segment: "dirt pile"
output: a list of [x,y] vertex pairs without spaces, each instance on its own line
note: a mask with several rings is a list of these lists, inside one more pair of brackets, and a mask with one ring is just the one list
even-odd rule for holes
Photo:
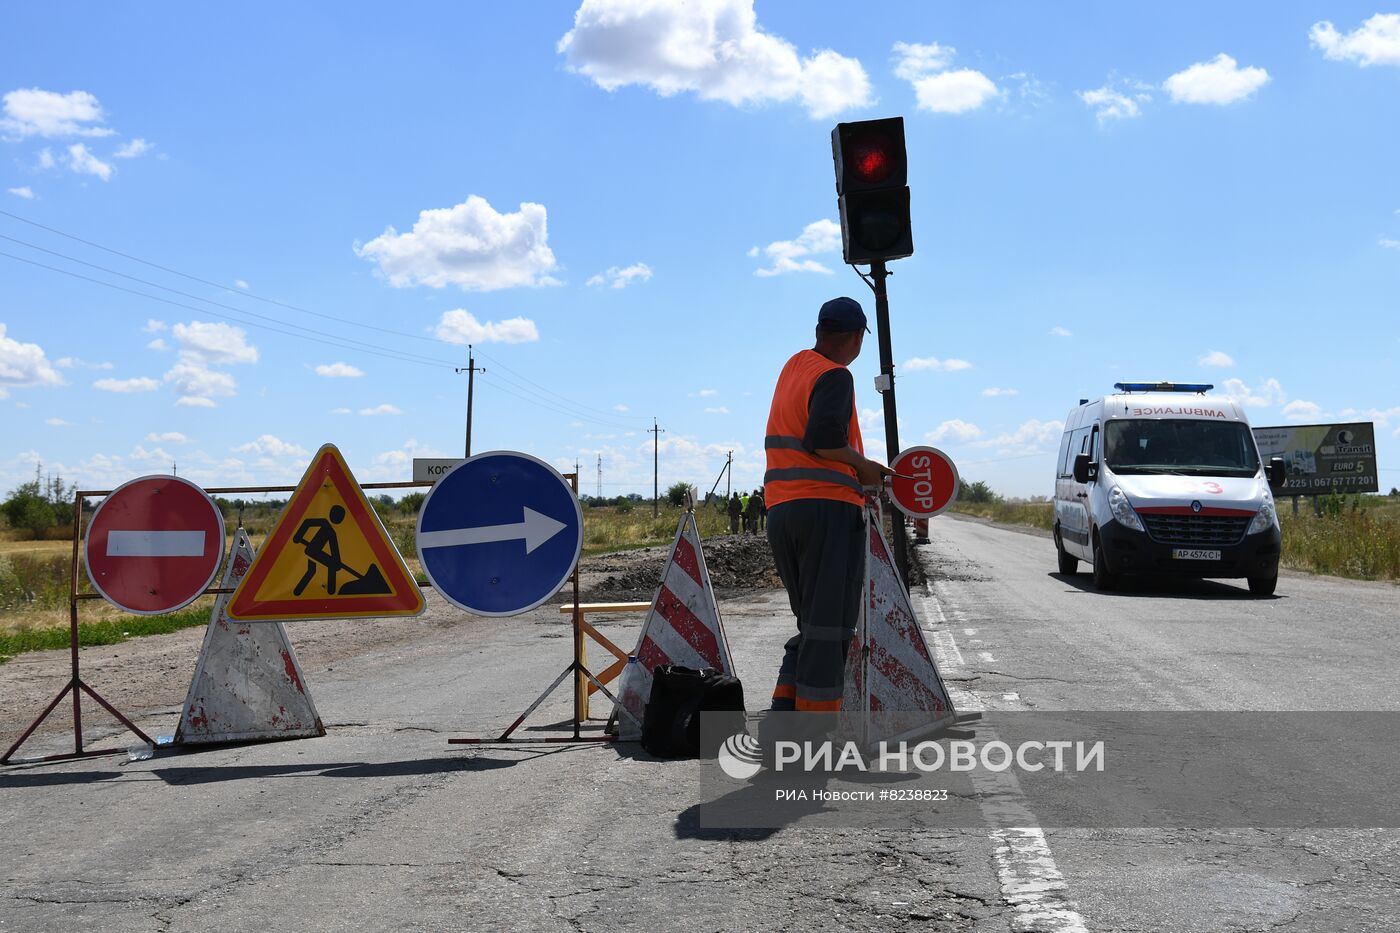
[[[659,585],[669,552],[669,548],[647,548],[587,558],[583,562],[583,580],[586,599],[590,601],[649,601]],[[707,568],[718,595],[722,597],[752,589],[781,587],[766,537],[748,535],[726,536],[707,538],[702,544]]]

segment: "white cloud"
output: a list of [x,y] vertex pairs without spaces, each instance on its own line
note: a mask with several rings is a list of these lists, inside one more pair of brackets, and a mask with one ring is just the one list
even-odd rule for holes
[[521,203],[519,212],[500,214],[483,198],[473,194],[454,207],[422,211],[410,232],[400,234],[390,225],[381,236],[354,248],[358,256],[374,261],[393,287],[424,285],[439,289],[451,283],[464,290],[488,291],[520,286],[536,286],[560,284],[548,274],[557,267],[554,256],[547,243],[547,212],[543,204]]
[[1400,240],[1388,238],[1380,238],[1377,244],[1383,248],[1400,250]]
[[9,194],[28,200],[32,200],[37,197],[29,186],[22,186],[7,189]]
[[605,272],[597,274],[589,278],[586,283],[589,287],[606,285],[615,289],[622,289],[634,281],[643,282],[650,280],[653,274],[651,269],[644,263],[638,262],[624,268],[616,267],[610,267]]
[[1043,421],[1032,419],[1022,423],[1013,431],[974,442],[971,446],[982,448],[994,447],[1007,453],[1017,452],[1024,453],[1038,452],[1040,449],[1058,445],[1065,426],[1062,421]]
[[190,407],[211,408],[216,407],[216,403],[210,398],[198,396],[183,396],[176,400],[175,405],[183,407]]
[[1386,14],[1376,13],[1351,33],[1340,34],[1331,22],[1323,21],[1314,24],[1310,31],[1311,44],[1323,51],[1326,58],[1336,60],[1352,60],[1362,67],[1374,65],[1400,65],[1400,14]]
[[298,445],[284,441],[271,434],[264,434],[252,441],[230,449],[235,453],[248,453],[271,457],[295,457],[304,458],[310,454],[306,449]]
[[1314,402],[1298,399],[1290,402],[1282,408],[1282,413],[1288,420],[1298,422],[1306,422],[1318,418],[1321,413],[1321,407]]
[[162,320],[154,319],[148,319],[142,330],[147,333],[160,333],[168,330],[168,324]]
[[100,391],[124,394],[153,391],[159,388],[160,382],[152,377],[136,377],[127,379],[119,379],[107,378],[96,380],[92,387]]
[[908,360],[904,363],[904,370],[911,372],[924,370],[953,372],[972,368],[972,364],[967,361],[953,358],[942,360],[932,357],[920,358],[916,357]]
[[988,397],[994,397],[1015,396],[1019,394],[1018,390],[1014,388],[1006,388],[990,387],[982,390],[982,395]]
[[1065,338],[1073,336],[1073,332],[1067,328],[1058,325],[1051,328],[1049,332],[1049,335],[1057,337],[1065,337]]
[[364,372],[351,364],[340,362],[318,365],[313,369],[317,375],[328,378],[356,378],[364,376]]
[[1221,388],[1224,395],[1232,400],[1248,407],[1267,407],[1283,403],[1286,396],[1278,380],[1274,378],[1267,379],[1257,387],[1251,388],[1237,377],[1225,380]]
[[769,267],[755,270],[756,276],[769,277],[794,272],[814,272],[832,274],[831,269],[808,257],[813,254],[831,253],[839,250],[841,243],[841,233],[839,224],[828,219],[821,219],[808,224],[795,240],[776,241],[763,248],[754,247],[748,252],[751,257],[766,255],[771,262]]
[[936,428],[925,435],[925,439],[933,444],[949,438],[963,443],[976,439],[982,435],[982,430],[974,424],[958,419],[954,419],[943,422]]
[[704,388],[692,394],[692,397],[713,397],[718,395],[718,390],[713,388]]
[[89,150],[85,144],[79,143],[70,146],[68,150],[67,166],[75,173],[95,175],[105,182],[109,180],[114,170],[110,164],[99,159]]
[[71,426],[71,423],[63,419],[55,417],[47,418],[45,423],[51,426],[62,427]]
[[225,323],[194,321],[187,324],[177,322],[172,329],[173,336],[179,345],[181,360],[213,364],[252,363],[258,361],[259,353],[255,347],[247,342],[246,333],[241,329]]
[[92,363],[76,357],[62,357],[55,361],[55,365],[61,368],[84,368],[96,370],[110,370],[114,368],[114,364],[109,362]]
[[363,408],[358,411],[361,416],[397,415],[403,414],[402,410],[391,404],[386,403],[375,407],[369,408]]
[[892,50],[896,60],[894,74],[901,79],[912,83],[919,78],[944,70],[950,66],[956,55],[956,49],[935,42],[926,44],[900,42],[895,42]]
[[140,138],[134,138],[114,152],[114,157],[124,159],[137,158],[154,148],[152,144],[145,140]]
[[228,397],[236,393],[236,381],[230,374],[208,368],[195,361],[180,361],[164,375],[165,381],[171,384],[182,397],[177,404],[212,408],[211,396]]
[[168,349],[168,346],[164,340],[160,338],[157,338],[150,341],[146,344],[146,348],[155,351],[164,351]]
[[1093,110],[1100,126],[1111,120],[1134,118],[1140,116],[1141,112],[1138,101],[1106,85],[1094,90],[1076,92],[1081,100]]
[[250,287],[249,283],[241,279],[236,279],[234,283],[235,287],[240,290],[248,290]]
[[6,335],[7,324],[0,323],[0,388],[26,386],[63,385],[63,378],[48,359],[44,350],[38,344],[18,342]]
[[618,404],[613,406],[613,410],[618,412],[625,413],[631,410],[628,405],[622,404]]
[[1212,350],[1207,353],[1198,359],[1198,365],[1207,367],[1228,368],[1232,367],[1236,364],[1232,357],[1222,351]]
[[339,407],[332,410],[331,414],[342,415],[347,415],[352,414],[352,410],[347,407]]
[[462,309],[453,309],[442,314],[434,332],[437,339],[453,344],[504,343],[512,344],[537,341],[540,337],[534,321],[521,317],[511,318],[496,322],[480,322],[470,313]]
[[170,432],[157,433],[153,432],[146,435],[145,440],[154,443],[171,443],[182,444],[188,442],[188,437],[180,432],[172,431]]
[[1236,60],[1222,52],[1211,61],[1195,63],[1186,69],[1170,76],[1163,85],[1173,102],[1184,103],[1225,105],[1247,99],[1270,79],[1267,71],[1259,67],[1239,68]]
[[574,27],[556,45],[571,69],[585,75],[608,92],[629,85],[647,86],[664,97],[691,91],[704,100],[716,100],[737,106],[799,99],[813,119],[872,104],[870,81],[859,60],[821,49],[802,59],[792,44],[759,28],[751,0],[709,0],[685,5],[648,0],[583,0],[574,17]]
[[981,72],[970,69],[961,69],[919,78],[913,82],[918,109],[938,113],[959,114],[977,109],[1002,93],[991,79]]
[[50,148],[46,147],[39,151],[37,162],[38,168],[46,170],[52,169],[57,165],[57,161]]
[[98,137],[111,135],[114,131],[104,126],[104,114],[96,97],[86,91],[73,91],[65,94],[34,88],[12,90],[3,96],[4,119],[0,119],[0,133],[18,137],[54,137],[75,136]]
[[704,409],[704,413],[712,414],[725,415],[730,413],[730,410],[724,406],[718,406],[716,407],[708,407]]

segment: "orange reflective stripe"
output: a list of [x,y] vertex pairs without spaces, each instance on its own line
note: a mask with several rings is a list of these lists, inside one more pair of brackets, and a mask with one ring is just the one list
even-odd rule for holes
[[795,699],[796,693],[795,686],[790,684],[778,684],[774,689],[772,696],[773,699]]
[[843,700],[839,699],[822,701],[805,699],[798,696],[795,701],[795,707],[797,711],[820,712],[840,712]]

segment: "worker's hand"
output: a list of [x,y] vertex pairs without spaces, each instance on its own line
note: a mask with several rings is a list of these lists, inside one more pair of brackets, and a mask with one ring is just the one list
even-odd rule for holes
[[883,477],[887,475],[893,475],[893,471],[879,462],[863,458],[856,468],[859,480],[863,486],[881,487],[883,483]]

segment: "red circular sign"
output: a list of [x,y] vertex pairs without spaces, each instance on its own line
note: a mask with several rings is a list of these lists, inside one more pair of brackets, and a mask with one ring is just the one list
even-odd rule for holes
[[950,457],[933,447],[921,446],[905,449],[890,465],[895,474],[890,481],[891,496],[897,508],[912,518],[929,518],[947,509],[956,499],[959,483],[957,469]]
[[221,564],[225,542],[223,515],[202,488],[175,476],[156,475],[138,478],[120,486],[101,501],[89,524],[84,553],[89,578],[99,593],[115,606],[134,614],[151,615],[169,612],[189,604],[209,586]]

